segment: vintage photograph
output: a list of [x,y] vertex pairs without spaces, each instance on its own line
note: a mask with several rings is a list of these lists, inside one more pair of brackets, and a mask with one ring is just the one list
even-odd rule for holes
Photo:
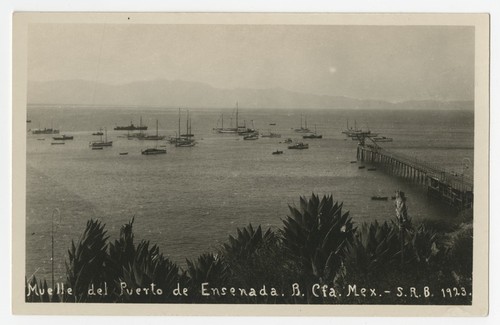
[[109,19],[59,19],[48,20],[41,13],[32,20],[16,17],[22,29],[19,78],[24,78],[18,96],[16,132],[23,143],[18,177],[24,190],[17,215],[22,241],[23,266],[15,271],[24,281],[23,304],[56,303],[295,305],[470,306],[486,297],[483,291],[476,292],[477,268],[488,261],[477,262],[478,236],[487,240],[487,208],[478,193],[487,193],[487,183],[478,183],[476,172],[487,164],[487,151],[478,151],[478,141],[488,137],[488,126],[478,129],[479,122],[488,121],[487,78],[488,61],[478,68],[478,61],[487,49],[487,15],[449,15],[451,22],[429,15],[379,17],[358,15],[351,23],[338,15],[277,15],[273,17],[248,14],[193,17],[171,15],[147,20],[142,14],[111,14]]

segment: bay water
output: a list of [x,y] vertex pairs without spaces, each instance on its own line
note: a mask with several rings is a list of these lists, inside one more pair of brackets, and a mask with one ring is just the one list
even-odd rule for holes
[[[214,251],[241,227],[251,224],[276,229],[281,227],[289,206],[298,204],[300,196],[309,196],[313,193],[333,196],[336,201],[343,202],[343,209],[349,212],[355,223],[390,220],[395,217],[393,201],[371,201],[372,196],[391,196],[398,189],[407,193],[409,214],[416,221],[425,219],[444,220],[455,218],[455,212],[438,202],[429,200],[422,188],[383,172],[358,169],[359,163],[355,163],[357,142],[347,138],[341,132],[348,124],[376,132],[380,135],[393,138],[393,142],[379,144],[384,148],[436,164],[447,170],[471,176],[473,160],[474,112],[458,111],[333,110],[239,109],[239,121],[255,127],[263,133],[273,132],[282,134],[282,138],[263,138],[247,142],[239,136],[214,133],[213,127],[221,126],[221,114],[224,114],[224,127],[236,124],[234,109],[189,109],[197,146],[179,149],[165,141],[128,140],[125,131],[113,131],[114,126],[143,123],[148,126],[147,134],[154,134],[158,119],[160,135],[173,136],[178,132],[178,109],[151,107],[110,107],[28,106],[26,168],[26,275],[50,280],[51,228],[53,214],[55,222],[55,279],[65,279],[65,261],[72,240],[77,241],[90,218],[104,222],[111,240],[117,240],[121,226],[134,218],[135,242],[145,239],[157,244],[165,255],[182,266],[186,259],[193,259],[205,252]],[[67,140],[64,145],[51,145],[53,135],[32,135],[28,128],[58,127],[62,134],[73,135],[75,140]],[[107,139],[113,141],[113,146],[102,150],[91,150],[88,142],[100,139],[92,135],[101,128],[107,128]],[[307,118],[308,128],[323,134],[323,139],[301,139],[302,134],[294,132]],[[309,143],[309,150],[288,150],[283,141],[288,138]],[[167,155],[141,156],[142,148],[166,146]],[[186,110],[182,109],[181,132],[186,130]],[[283,155],[271,155],[274,150],[284,150]]]

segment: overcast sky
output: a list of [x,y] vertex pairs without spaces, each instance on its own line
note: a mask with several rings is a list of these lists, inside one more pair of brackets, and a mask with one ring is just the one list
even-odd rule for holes
[[218,88],[279,88],[308,93],[344,96],[363,99],[379,99],[393,101],[429,99],[444,100],[474,100],[474,29],[470,27],[435,26],[431,27],[402,26],[304,26],[212,25],[147,25],[37,24],[30,26],[28,42],[28,80],[39,81],[81,79],[109,83],[124,83],[135,81],[158,79],[179,80],[202,82]]

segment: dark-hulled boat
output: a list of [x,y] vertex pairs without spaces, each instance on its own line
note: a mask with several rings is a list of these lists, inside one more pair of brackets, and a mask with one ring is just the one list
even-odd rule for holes
[[309,145],[307,144],[305,144],[301,142],[290,146],[288,146],[288,149],[297,149],[301,150],[304,149],[308,149],[309,147]]
[[148,127],[142,125],[142,116],[140,119],[140,124],[139,126],[135,126],[131,120],[131,124],[128,126],[117,126],[113,129],[115,130],[126,131],[132,131],[147,130]]
[[166,154],[168,150],[164,149],[153,148],[149,148],[144,150],[143,151],[142,149],[141,154],[146,155],[151,155]]
[[53,137],[54,140],[73,140],[73,136],[63,135],[61,136]]

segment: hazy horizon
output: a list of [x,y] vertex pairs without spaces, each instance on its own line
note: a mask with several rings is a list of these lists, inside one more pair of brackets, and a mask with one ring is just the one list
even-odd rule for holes
[[474,97],[474,28],[469,26],[396,26],[226,25],[172,25],[32,24],[28,32],[28,81],[41,82],[61,80],[82,80],[98,84],[116,85],[155,80],[179,80],[191,83],[199,83],[223,90],[255,89],[293,92],[318,96],[338,96],[356,99],[395,102],[428,100],[443,101],[472,101]]

